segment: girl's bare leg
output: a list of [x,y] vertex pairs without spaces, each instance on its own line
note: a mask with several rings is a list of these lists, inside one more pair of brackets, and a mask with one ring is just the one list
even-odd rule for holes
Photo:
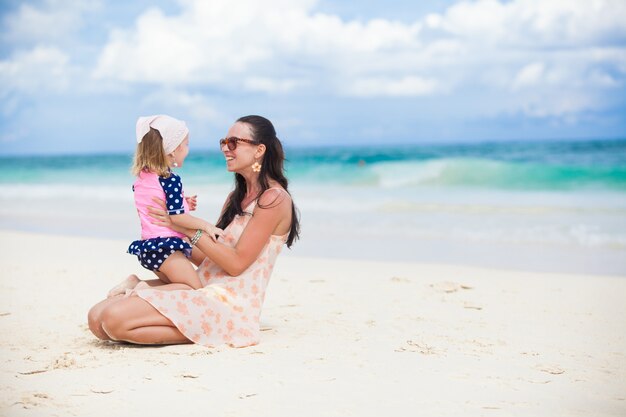
[[173,324],[169,319],[162,315],[151,305],[140,297],[119,298],[119,301],[105,305],[100,314],[102,331],[106,334],[109,340],[122,341],[139,344],[174,344],[191,343]]
[[192,250],[191,258],[190,259],[193,264],[198,267],[199,267],[206,257],[206,255],[201,251],[195,247],[193,247]]
[[[153,271],[153,272],[159,279],[163,283],[167,284],[171,283],[171,282],[165,274],[159,271]],[[155,286],[157,285],[152,285],[148,284],[151,286]]]
[[182,252],[177,251],[170,255],[163,263],[159,269],[159,272],[165,274],[171,283],[185,284],[194,289],[202,288],[201,282],[194,268],[190,262]]

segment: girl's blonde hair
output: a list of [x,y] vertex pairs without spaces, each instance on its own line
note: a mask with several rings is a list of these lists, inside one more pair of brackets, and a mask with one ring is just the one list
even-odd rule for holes
[[155,173],[159,176],[167,178],[170,176],[170,169],[163,145],[163,140],[158,130],[151,128],[144,136],[141,141],[137,146],[131,170],[133,175],[138,176],[141,171],[147,171]]

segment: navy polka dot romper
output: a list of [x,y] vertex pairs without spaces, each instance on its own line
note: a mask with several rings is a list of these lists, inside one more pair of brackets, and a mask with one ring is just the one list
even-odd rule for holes
[[[177,251],[181,251],[188,259],[191,255],[192,247],[188,242],[179,237],[157,237],[153,238],[133,241],[128,248],[128,253],[136,255],[141,265],[148,270],[158,271],[165,260],[172,254]],[[159,182],[165,193],[167,210],[170,215],[175,215],[184,213],[184,197],[181,179],[178,175],[171,173],[170,178],[159,177]]]

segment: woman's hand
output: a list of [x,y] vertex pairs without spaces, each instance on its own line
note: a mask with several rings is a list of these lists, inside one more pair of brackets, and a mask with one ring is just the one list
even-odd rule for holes
[[213,241],[213,242],[217,242],[219,237],[223,237],[224,235],[224,231],[216,226],[211,224],[211,223],[206,222],[204,227],[203,229],[209,236]]
[[158,207],[148,206],[149,215],[153,218],[152,224],[153,224],[169,228],[189,236],[189,230],[185,228],[174,225],[167,211],[165,201],[162,200],[156,197],[153,197],[152,200]]
[[169,214],[167,213],[165,201],[162,200],[156,197],[153,197],[152,200],[158,207],[150,206],[147,207],[150,216],[154,219],[152,223],[160,226],[169,227],[173,225],[170,218]]

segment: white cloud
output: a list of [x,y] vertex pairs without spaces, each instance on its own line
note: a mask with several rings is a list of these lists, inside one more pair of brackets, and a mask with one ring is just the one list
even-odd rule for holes
[[350,83],[346,87],[346,92],[350,95],[364,97],[389,96],[417,96],[430,95],[437,91],[438,85],[436,80],[410,76],[400,78],[363,78],[357,79]]
[[[450,35],[460,43],[463,53],[458,61],[465,74],[456,79],[461,89],[477,79],[486,91],[500,93],[501,111],[519,113],[532,117],[562,117],[570,119],[572,115],[590,110],[600,110],[611,105],[602,99],[603,93],[621,86],[626,78],[626,26],[622,25],[626,18],[626,2],[615,0],[598,0],[583,2],[564,0],[516,0],[505,3],[493,0],[480,0],[474,2],[462,1],[447,9],[445,13],[426,18],[425,32],[438,31]],[[459,71],[443,71],[450,80]]]
[[10,52],[5,59],[0,61],[0,97],[11,97],[9,105],[4,105],[5,112],[10,113],[18,109],[26,96],[32,97],[36,96],[69,92],[103,91],[105,82],[93,83],[86,75],[90,73],[86,68],[73,62],[73,56],[80,55],[91,47],[84,43],[79,34],[85,23],[85,16],[101,9],[100,0],[88,0],[77,2],[70,0],[44,0],[36,5],[22,4],[15,10],[2,17],[3,30],[1,42],[11,45]]
[[177,84],[210,84],[215,85],[232,84],[231,78],[239,77],[255,65],[271,60],[273,52],[265,34],[250,36],[254,33],[253,26],[258,28],[256,12],[267,19],[269,15],[261,13],[262,3],[248,4],[244,1],[234,5],[224,0],[209,3],[198,1],[184,3],[187,7],[181,14],[173,17],[165,16],[159,9],[151,9],[140,16],[132,29],[114,31],[109,42],[103,50],[94,73],[95,78],[111,78],[134,82]]
[[541,118],[552,117],[565,117],[571,120],[571,116],[590,108],[598,107],[599,104],[591,97],[575,93],[568,92],[557,96],[545,97],[531,97],[526,101],[522,101],[522,112],[528,116]]
[[13,44],[38,43],[50,44],[57,41],[66,40],[80,29],[84,23],[82,13],[99,10],[100,2],[96,0],[82,0],[78,2],[70,0],[46,0],[39,8],[29,4],[23,4],[14,12],[4,17],[3,22],[4,30],[2,36],[3,40]]
[[[74,36],[89,12],[105,6],[96,1],[78,3],[67,0],[47,0],[39,7],[23,5],[5,19],[5,39],[26,42],[27,49],[17,50],[0,64],[0,94],[4,97],[17,90],[25,93],[76,91],[91,94],[130,90],[137,84],[156,85],[169,91],[185,91],[204,86],[224,94],[244,91],[264,94],[375,97],[431,97],[446,93],[451,99],[470,90],[499,95],[503,112],[517,111],[533,117],[564,115],[602,107],[601,92],[624,87],[626,72],[626,2],[615,0],[570,1],[564,0],[460,1],[439,14],[431,14],[414,22],[403,22],[380,19],[357,21],[317,12],[315,0],[211,0],[180,0],[180,13],[171,16],[156,8],[147,9],[130,26],[111,30],[107,43],[101,47],[95,64],[80,66],[72,60],[73,51],[53,42]],[[203,96],[183,94],[174,100],[212,121],[223,117]],[[541,103],[552,103],[554,111],[543,110]]]
[[599,70],[593,70],[589,76],[589,79],[591,83],[599,87],[606,88],[618,88],[623,86],[624,82],[615,78],[615,77],[610,74],[608,74]]
[[220,88],[279,93],[284,93],[304,88],[319,88],[318,79],[332,73],[327,90],[341,84],[344,78],[350,78],[357,68],[359,75],[368,75],[368,67],[374,72],[388,69],[389,63],[382,65],[377,54],[387,55],[386,60],[397,60],[417,45],[416,35],[420,26],[375,19],[364,23],[343,21],[337,17],[313,12],[313,2],[270,0],[262,2],[216,0],[209,3],[198,1],[186,1],[181,15],[167,16],[155,8],[141,15],[132,29],[114,31],[100,56],[94,76],[100,79],[116,79],[128,82],[160,83],[181,85],[200,84],[216,86]]
[[[122,81],[141,82],[178,83],[192,83],[198,79],[196,73],[204,67],[203,62],[207,53],[201,46],[201,42],[194,40],[192,26],[187,30],[184,20],[180,18],[169,18],[165,16],[157,9],[151,9],[137,19],[136,30],[132,31],[115,30],[100,56],[98,66],[94,74],[96,78],[106,78],[109,74]],[[204,74],[204,81],[218,81],[208,72]]]
[[526,65],[522,68],[517,74],[514,79],[512,85],[513,90],[517,90],[524,87],[532,86],[538,83],[543,75],[545,70],[545,65],[541,62],[537,62]]
[[30,93],[28,94],[65,91],[70,84],[71,70],[68,64],[68,57],[63,51],[53,47],[37,47],[31,50],[17,53],[8,59],[0,62],[0,96],[4,97],[16,91]]
[[186,91],[182,91],[169,89],[164,89],[153,92],[142,99],[142,106],[149,108],[154,107],[178,117],[184,117],[181,115],[188,115],[195,123],[222,126],[233,119],[230,115],[226,115],[217,109],[215,105],[211,104],[208,98],[201,94],[190,94]]
[[[577,89],[576,94],[585,95],[585,89],[616,87],[626,77],[625,48],[620,44],[626,37],[626,3],[619,0],[596,0],[585,2],[565,0],[461,1],[440,14],[431,14],[419,21],[406,23],[377,19],[366,21],[345,21],[336,16],[315,12],[315,1],[268,0],[264,2],[219,0],[211,1],[185,0],[180,15],[167,16],[155,8],[140,16],[132,28],[115,30],[101,54],[93,76],[99,79],[172,85],[205,85],[226,90],[289,94],[305,91],[328,95],[345,94],[361,97],[390,96],[425,96],[480,86],[507,94],[535,91],[537,103],[543,95],[556,94],[564,87]],[[582,108],[581,105],[558,105],[563,113]],[[540,113],[526,110],[525,104],[520,104],[520,110],[530,114]],[[589,104],[596,100],[577,100]]]
[[255,91],[269,93],[269,94],[276,93],[287,93],[295,89],[298,85],[302,85],[304,82],[293,79],[287,79],[279,80],[266,77],[250,77],[245,79],[243,84],[246,89],[250,91]]
[[229,125],[239,115],[234,115],[219,108],[209,96],[198,93],[192,93],[180,88],[162,88],[154,91],[142,98],[137,110],[137,116],[149,114],[168,114],[186,121],[190,130],[190,144],[192,148],[211,146],[217,146],[217,137],[221,134],[224,127]]
[[618,38],[624,39],[625,30],[623,22],[626,17],[626,3],[620,0],[595,0],[583,1],[561,0],[513,0],[506,3],[494,0],[480,0],[476,1],[462,1],[449,8],[442,16],[439,26],[446,31],[483,45],[524,46],[535,48],[566,46],[578,47]]

